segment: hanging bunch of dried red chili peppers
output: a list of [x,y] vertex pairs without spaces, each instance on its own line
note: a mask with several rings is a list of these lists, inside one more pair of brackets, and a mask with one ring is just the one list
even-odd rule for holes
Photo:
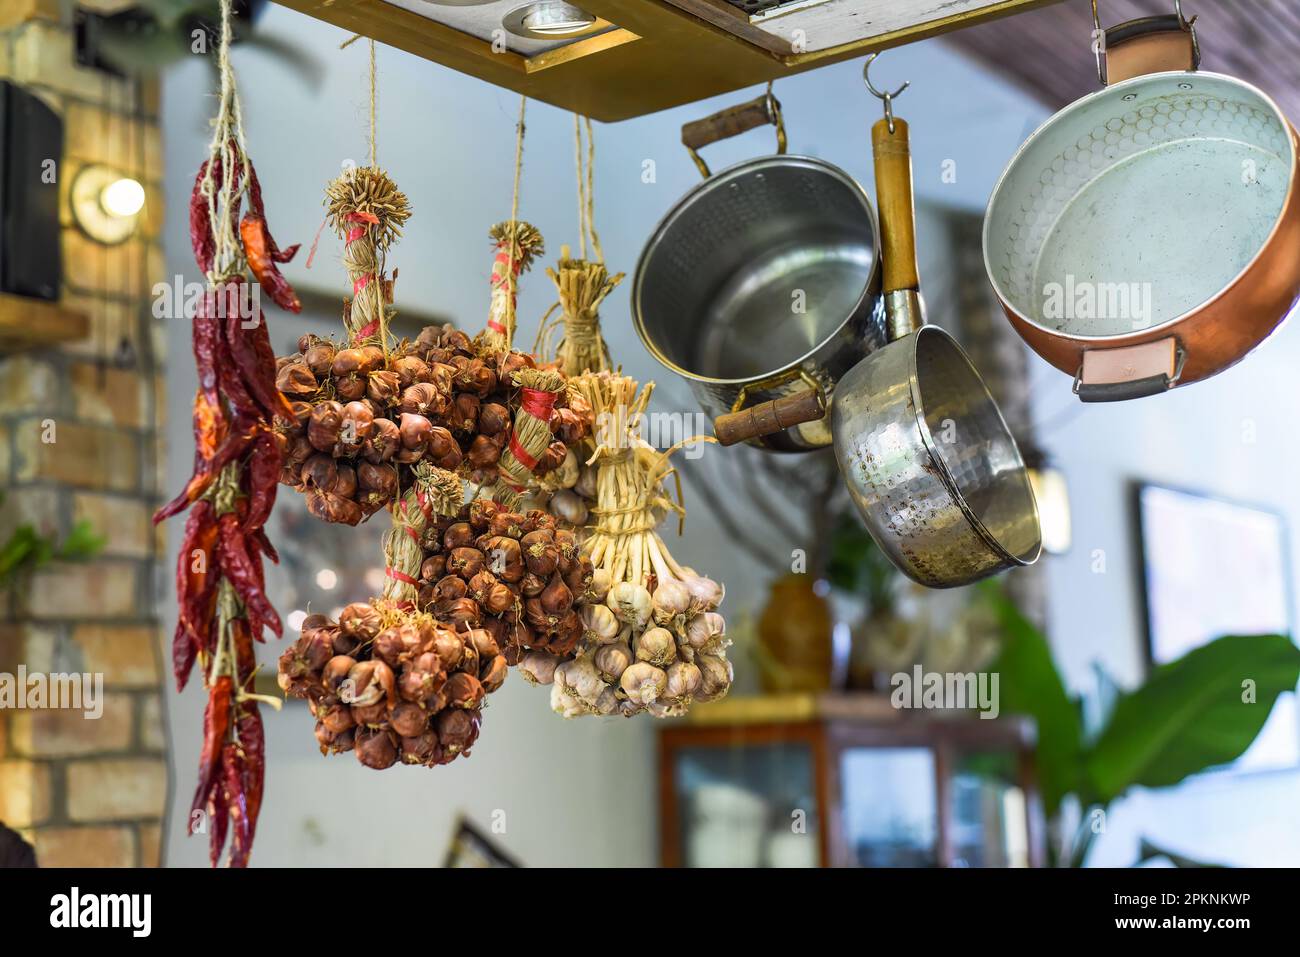
[[[275,386],[275,358],[260,305],[261,291],[283,308],[297,312],[302,306],[276,265],[292,258],[298,246],[280,250],[267,229],[260,186],[245,149],[239,104],[229,60],[231,0],[222,0],[220,109],[208,158],[199,169],[190,203],[190,233],[196,259],[209,287],[192,320],[193,345],[199,380],[192,417],[196,448],[193,474],[180,495],[154,515],[155,524],[188,508],[188,518],[179,551],[176,580],[179,615],[172,648],[173,672],[182,690],[197,660],[208,691],[198,785],[190,818],[189,833],[208,833],[210,862],[216,867],[229,837],[229,865],[238,868],[247,865],[261,803],[264,775],[264,738],[258,700],[278,706],[280,701],[251,692],[256,668],[253,641],[262,641],[265,629],[281,635],[281,623],[265,593],[262,558],[278,559],[263,529],[275,499],[282,456],[273,431],[274,419],[292,420],[293,412]],[[241,221],[240,212],[246,195],[249,209]]]

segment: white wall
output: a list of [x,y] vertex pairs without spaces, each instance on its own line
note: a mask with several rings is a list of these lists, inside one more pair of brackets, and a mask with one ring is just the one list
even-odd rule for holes
[[[474,757],[437,770],[397,769],[377,775],[344,758],[324,760],[315,751],[305,708],[268,716],[268,789],[254,861],[262,863],[430,864],[440,860],[457,809],[487,825],[494,809],[506,810],[505,844],[528,864],[645,865],[655,860],[654,732],[649,722],[563,722],[550,714],[543,694],[514,678],[492,700]],[[1287,431],[1295,401],[1275,387],[1298,346],[1290,329],[1247,365],[1209,384],[1166,398],[1088,411],[1049,441],[1070,473],[1078,545],[1051,566],[1053,642],[1074,683],[1083,688],[1092,657],[1130,681],[1139,674],[1139,612],[1126,550],[1125,476],[1142,475],[1285,505],[1283,489],[1299,463]],[[487,298],[488,225],[509,215],[517,96],[382,46],[379,50],[379,160],[408,194],[416,211],[390,261],[401,269],[396,300],[480,328]],[[271,222],[282,244],[310,241],[320,224],[322,188],[346,160],[366,162],[365,43],[337,50],[346,33],[273,4],[258,28],[308,49],[324,67],[321,83],[306,82],[256,51],[236,51],[248,139],[268,200]],[[876,66],[878,86],[913,80],[896,109],[911,122],[917,192],[923,200],[980,210],[1006,159],[1045,112],[933,40],[887,53]],[[680,123],[757,93],[753,90],[597,130],[597,225],[610,267],[629,271],[655,221],[697,178],[678,140]],[[824,69],[779,83],[792,149],[839,163],[870,188],[869,128],[881,109],[862,87],[859,62]],[[194,278],[184,220],[190,185],[207,140],[212,78],[204,63],[192,62],[169,73],[164,99],[169,268]],[[551,261],[576,230],[571,116],[530,102],[520,214],[543,229]],[[683,560],[728,582],[728,618],[763,600],[760,570],[729,547],[706,512],[696,509],[674,550]],[[169,865],[199,865],[206,851],[182,835],[199,743],[202,695],[194,688],[169,700],[176,784],[167,858]],[[194,384],[187,323],[176,323],[169,337],[170,485],[180,487],[191,459],[187,411]],[[686,392],[653,362],[630,329],[626,281],[601,311],[614,355],[634,377],[659,379],[661,393],[686,403]],[[285,269],[295,284],[345,291],[338,244],[326,235],[310,272],[300,259]],[[550,282],[537,270],[523,281],[520,315],[525,338],[553,297]],[[757,131],[708,151],[713,168],[771,149],[767,131]],[[1042,416],[1072,404],[1067,380],[1038,365]],[[1114,556],[1107,576],[1091,576],[1085,558],[1092,547],[1107,547]],[[1237,439],[1245,415],[1259,420],[1259,445],[1244,448]],[[643,163],[655,161],[656,183],[642,182]],[[955,161],[956,183],[940,178],[948,159]]]

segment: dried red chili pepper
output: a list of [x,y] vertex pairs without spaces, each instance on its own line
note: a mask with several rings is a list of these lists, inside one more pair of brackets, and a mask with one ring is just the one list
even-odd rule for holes
[[[230,836],[229,863],[239,868],[247,864],[262,800],[265,764],[264,731],[255,698],[245,696],[257,669],[252,644],[267,628],[280,635],[281,622],[266,596],[262,557],[279,560],[264,531],[278,487],[281,453],[272,433],[273,418],[293,419],[292,408],[275,387],[275,359],[264,317],[258,309],[255,321],[245,296],[250,290],[245,275],[214,275],[214,268],[229,269],[231,262],[215,263],[219,248],[229,254],[238,243],[255,247],[246,259],[277,300],[298,300],[273,264],[288,261],[299,247],[279,250],[266,227],[260,184],[239,140],[225,139],[198,170],[189,206],[191,238],[197,264],[212,284],[193,316],[192,333],[198,384],[193,409],[194,467],[183,491],[155,514],[155,523],[191,507],[175,570],[179,616],[173,640],[173,671],[179,687],[184,687],[197,659],[204,663],[208,694],[198,784],[191,810],[207,815],[210,860],[216,866]],[[260,223],[247,243],[240,234],[240,180],[247,176],[250,207]],[[220,224],[213,221],[212,208],[223,205]],[[192,834],[203,818],[195,813],[189,826]],[[213,231],[219,227],[231,230],[221,237]]]
[[260,570],[256,568],[247,551],[247,545],[238,517],[234,512],[220,516],[219,551],[222,575],[229,581],[250,613],[255,614],[260,624],[270,628],[278,637],[283,633],[279,617],[265,596],[260,580]]
[[260,313],[257,325],[245,328],[239,316],[226,316],[225,321],[225,341],[237,369],[244,382],[268,418],[279,418],[287,422],[294,421],[294,413],[286,398],[275,387],[273,366],[268,377],[264,357],[260,352],[258,340],[268,337],[264,317]]
[[173,670],[178,690],[184,689],[198,651],[204,646],[210,619],[210,598],[215,590],[216,571],[215,552],[217,529],[210,502],[201,501],[191,510],[178,554],[176,579],[179,608],[177,628],[173,640]]
[[248,484],[249,506],[243,525],[246,535],[262,527],[271,513],[278,487],[278,480],[282,462],[280,450],[273,433],[263,432],[254,442],[249,454],[246,472]]
[[[191,808],[192,812],[206,811],[220,770],[222,749],[230,729],[230,717],[233,698],[233,684],[230,675],[219,675],[211,686],[204,718],[204,738],[199,767],[199,783]],[[197,813],[191,813],[189,833],[193,834],[200,818]]]
[[[202,185],[210,165],[209,161],[204,161],[200,167],[196,177],[190,200],[190,237],[195,259],[201,271],[205,274],[211,271],[215,250],[207,198],[203,195]],[[220,175],[218,165],[216,175]]]
[[231,831],[231,850],[230,865],[234,867],[246,867],[251,848],[252,834],[250,826],[246,795],[244,791],[244,761],[237,744],[230,742],[223,747],[221,776],[219,787]]
[[[254,276],[263,290],[267,292],[275,303],[285,310],[296,313],[301,312],[301,303],[295,291],[276,266],[277,261],[288,261],[276,259],[277,251],[264,219],[249,213],[240,222],[240,234],[245,256]],[[290,258],[297,250],[296,245],[289,253]]]

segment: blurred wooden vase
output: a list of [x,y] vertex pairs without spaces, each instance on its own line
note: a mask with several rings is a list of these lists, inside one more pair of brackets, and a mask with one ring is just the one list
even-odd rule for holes
[[772,582],[768,601],[758,621],[758,645],[762,686],[765,693],[818,692],[830,689],[833,669],[832,614],[829,600],[815,590],[815,579],[813,575],[791,573]]

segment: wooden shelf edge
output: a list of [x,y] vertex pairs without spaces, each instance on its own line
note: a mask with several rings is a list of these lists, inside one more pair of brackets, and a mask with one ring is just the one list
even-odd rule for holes
[[88,317],[83,313],[43,300],[4,293],[0,293],[0,355],[80,340],[88,337],[90,325]]

